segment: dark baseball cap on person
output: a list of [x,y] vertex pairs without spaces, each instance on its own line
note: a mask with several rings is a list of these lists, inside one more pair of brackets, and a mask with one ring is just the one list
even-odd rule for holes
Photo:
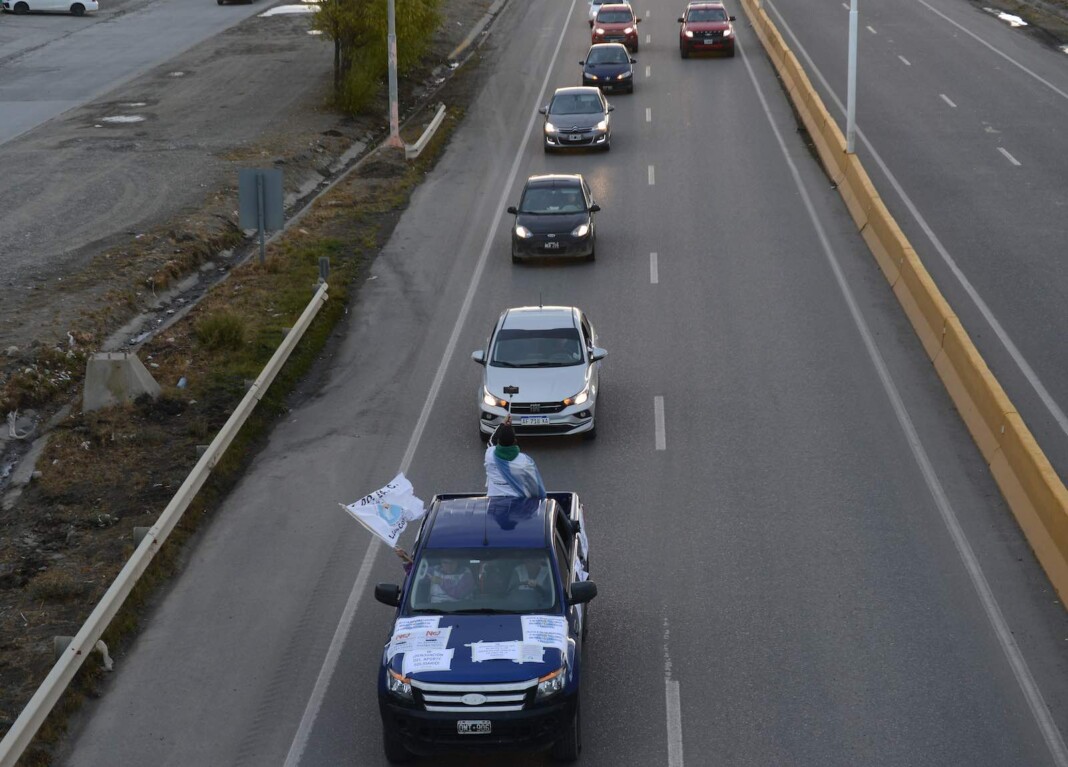
[[511,446],[516,444],[516,436],[513,427],[508,424],[502,424],[495,430],[495,444],[506,447]]

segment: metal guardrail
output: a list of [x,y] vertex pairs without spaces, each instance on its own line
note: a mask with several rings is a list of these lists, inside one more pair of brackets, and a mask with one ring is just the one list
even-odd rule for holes
[[405,145],[405,158],[409,160],[417,158],[425,148],[443,121],[446,111],[445,103],[441,103],[438,107],[435,115],[415,145]]
[[132,555],[0,743],[0,767],[13,767],[32,740],[73,678],[129,595],[134,586],[177,523],[288,358],[322,306],[328,299],[328,284],[323,282],[306,308],[229,418],[166,507],[155,524],[142,539]]

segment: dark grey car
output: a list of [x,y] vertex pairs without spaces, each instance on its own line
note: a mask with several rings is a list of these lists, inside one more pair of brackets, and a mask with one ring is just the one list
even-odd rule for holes
[[598,148],[609,151],[611,143],[611,121],[610,114],[614,109],[607,101],[600,89],[593,87],[567,87],[556,90],[549,104],[538,111],[545,116],[543,131],[544,150],[548,152],[559,149],[576,148]]
[[581,175],[559,175],[533,176],[527,179],[519,206],[509,206],[508,212],[516,217],[512,232],[512,263],[536,257],[580,257],[592,262],[595,257],[595,230],[593,214],[601,209],[593,200],[590,189]]

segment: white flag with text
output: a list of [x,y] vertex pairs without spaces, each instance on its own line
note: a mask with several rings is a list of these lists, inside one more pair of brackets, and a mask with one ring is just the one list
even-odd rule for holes
[[424,502],[415,496],[412,484],[401,472],[389,484],[351,504],[340,504],[350,514],[370,531],[391,546],[397,546],[397,541],[409,522],[416,521],[425,514]]

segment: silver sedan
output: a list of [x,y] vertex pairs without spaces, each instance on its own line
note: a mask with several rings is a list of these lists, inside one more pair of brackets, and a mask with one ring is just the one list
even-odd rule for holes
[[581,434],[588,440],[596,435],[595,413],[600,362],[608,353],[597,345],[597,335],[587,317],[576,307],[545,306],[509,308],[499,318],[484,350],[475,351],[471,357],[486,369],[478,392],[480,436],[486,440],[510,412],[517,435],[566,435]]

